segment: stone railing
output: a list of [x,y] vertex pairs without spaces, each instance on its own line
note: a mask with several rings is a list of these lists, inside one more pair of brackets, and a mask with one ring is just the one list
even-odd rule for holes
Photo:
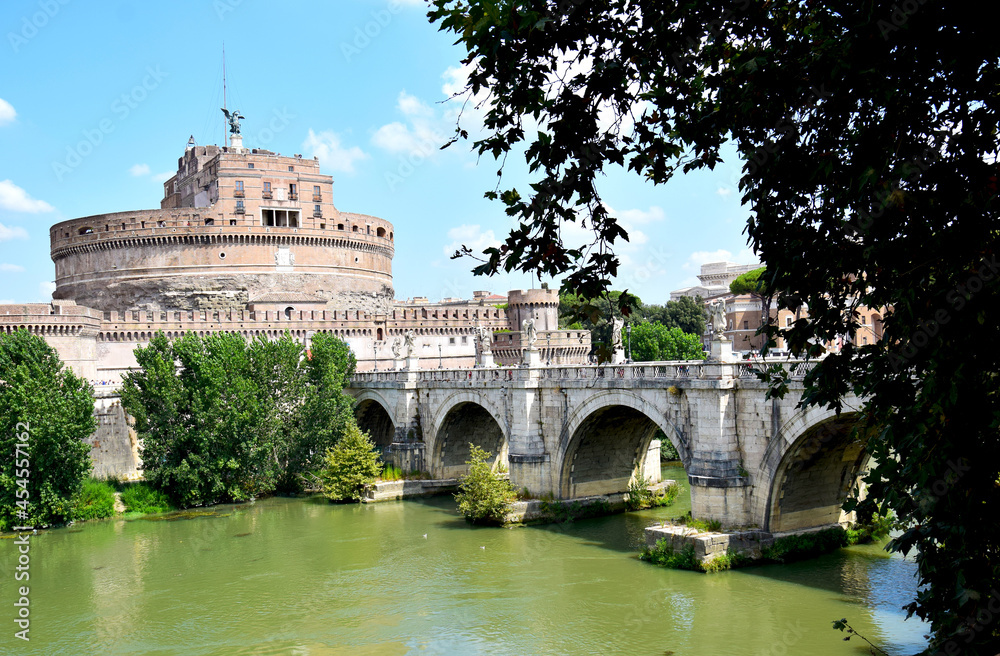
[[795,380],[802,380],[808,372],[817,365],[817,361],[783,359],[770,359],[741,362],[736,365],[737,371],[737,376],[742,379],[756,379],[758,373],[762,373],[775,364],[779,365],[790,373],[791,378]]
[[491,382],[527,380],[534,377],[546,380],[643,380],[648,379],[671,380],[702,377],[705,362],[701,361],[682,362],[638,363],[615,365],[587,365],[553,366],[533,368],[521,367],[447,369],[435,369],[408,371],[403,370],[358,372],[353,375],[352,381],[357,384],[414,380],[421,382]]
[[[524,381],[533,379],[569,381],[574,380],[592,381],[607,380],[657,380],[664,381],[690,379],[717,378],[738,378],[746,380],[756,379],[757,372],[764,371],[767,365],[778,364],[790,370],[792,379],[800,380],[816,365],[815,361],[774,359],[749,362],[722,363],[703,361],[648,362],[613,365],[576,365],[544,366],[535,368],[519,367],[399,370],[358,372],[353,375],[352,382],[359,385],[382,382],[483,382]],[[714,369],[709,375],[709,367]]]

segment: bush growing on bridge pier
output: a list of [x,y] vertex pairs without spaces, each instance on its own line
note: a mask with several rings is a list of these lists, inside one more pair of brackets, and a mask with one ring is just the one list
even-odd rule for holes
[[516,491],[508,479],[502,477],[494,471],[490,461],[492,454],[470,442],[470,459],[466,462],[469,466],[468,474],[462,478],[459,484],[459,492],[455,495],[460,511],[469,522],[483,524],[503,524],[510,509],[511,504],[517,497]]
[[41,527],[70,520],[73,509],[73,501],[91,470],[90,447],[84,440],[94,432],[97,423],[93,415],[94,401],[90,385],[63,365],[56,352],[40,338],[22,329],[10,334],[0,334],[0,451],[4,454],[0,464],[0,530],[7,530],[16,525]]

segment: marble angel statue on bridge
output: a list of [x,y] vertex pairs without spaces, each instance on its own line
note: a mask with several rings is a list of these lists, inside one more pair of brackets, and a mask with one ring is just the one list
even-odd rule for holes
[[713,334],[713,340],[725,340],[726,318],[725,301],[721,300],[717,300],[709,305],[709,321]]
[[492,331],[490,328],[482,326],[477,326],[476,330],[479,347],[481,354],[492,353]]
[[529,348],[534,348],[534,344],[537,339],[537,331],[534,318],[530,318],[522,321],[522,331],[524,334],[524,345]]

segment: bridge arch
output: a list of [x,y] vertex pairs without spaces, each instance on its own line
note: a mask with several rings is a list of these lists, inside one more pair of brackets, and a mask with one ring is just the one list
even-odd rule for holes
[[439,478],[454,478],[464,475],[468,469],[466,464],[470,454],[470,442],[491,453],[494,466],[508,467],[508,431],[502,410],[485,395],[470,391],[461,391],[448,397],[438,405],[436,413],[432,416],[430,424],[432,429],[429,434],[425,432],[431,474]]
[[396,427],[390,405],[383,396],[374,390],[369,389],[364,391],[356,397],[354,407],[355,418],[360,429],[369,433],[374,443],[381,448],[391,445],[395,439]]
[[[571,412],[561,433],[558,452],[559,495],[564,498],[624,492],[632,481],[641,476],[646,468],[645,460],[650,445],[660,431],[674,445],[686,469],[690,459],[688,446],[675,426],[649,401],[639,394],[621,390],[610,390],[592,397]],[[649,464],[658,470],[659,462]],[[652,477],[659,480],[658,474]]]
[[860,415],[857,411],[846,411],[838,415],[831,409],[811,407],[799,412],[785,424],[768,446],[755,477],[768,491],[760,516],[764,517],[764,529],[776,533],[799,530],[840,523],[852,519],[842,511],[843,502],[855,487],[869,460],[864,442],[853,437],[854,429],[859,425]]

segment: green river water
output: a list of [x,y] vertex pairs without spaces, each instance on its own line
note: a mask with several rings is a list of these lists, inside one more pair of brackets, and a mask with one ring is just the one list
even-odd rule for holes
[[900,607],[915,592],[914,563],[886,555],[878,546],[855,547],[806,562],[705,575],[656,567],[637,559],[645,525],[686,512],[690,501],[683,496],[674,507],[556,525],[504,529],[471,527],[458,517],[450,497],[367,505],[331,505],[320,499],[268,499],[247,505],[218,507],[196,513],[88,523],[37,534],[30,539],[30,643],[13,638],[16,550],[11,539],[0,540],[0,568],[3,615],[0,654],[292,654],[296,655],[373,654],[622,654],[646,656],[782,655],[856,655],[869,653],[830,628],[832,620],[843,617],[894,655],[914,653],[924,646],[924,625],[904,620]]

